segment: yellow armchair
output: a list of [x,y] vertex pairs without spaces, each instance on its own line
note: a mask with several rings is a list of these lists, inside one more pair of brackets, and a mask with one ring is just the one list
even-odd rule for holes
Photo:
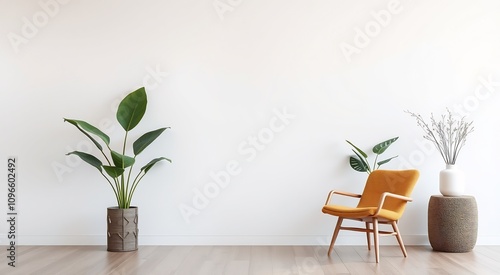
[[[370,233],[374,234],[374,242],[376,262],[379,263],[379,235],[392,235],[396,237],[403,254],[406,258],[407,254],[397,224],[405,209],[407,202],[413,201],[410,196],[417,181],[420,173],[416,170],[376,170],[369,174],[364,190],[362,194],[357,194],[346,192],[333,190],[329,192],[326,202],[322,209],[323,213],[339,217],[334,231],[328,253],[329,256],[340,230],[345,230],[361,232],[366,232],[368,247],[369,251],[371,247]],[[350,207],[341,205],[329,204],[334,195],[338,195],[347,196],[360,199],[356,207]],[[343,227],[342,223],[344,219],[360,221],[365,223],[365,228],[355,227]],[[379,230],[379,224],[391,224],[393,232]]]

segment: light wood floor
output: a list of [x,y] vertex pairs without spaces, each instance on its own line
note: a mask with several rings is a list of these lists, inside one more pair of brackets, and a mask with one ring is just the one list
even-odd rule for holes
[[[224,274],[236,275],[255,274],[360,274],[364,275],[369,274],[451,274],[455,275],[466,274],[500,274],[500,246],[476,246],[472,252],[464,253],[447,253],[435,252],[428,246],[407,246],[408,258],[404,258],[398,246],[381,246],[380,251],[381,260],[379,264],[375,263],[373,251],[369,252],[365,246],[337,246],[329,259],[326,255],[327,247],[321,246],[142,246],[136,252],[107,252],[105,246],[19,246],[15,269],[7,265],[8,258],[2,257],[0,269],[0,274],[62,274],[66,275],[81,274],[135,274],[139,275],[160,274],[183,274],[190,275],[205,274],[209,275]],[[6,252],[6,247],[1,248]]]

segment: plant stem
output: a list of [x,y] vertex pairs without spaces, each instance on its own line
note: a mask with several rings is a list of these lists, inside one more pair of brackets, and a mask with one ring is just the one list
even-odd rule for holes
[[[128,180],[127,183],[127,187],[125,187],[125,178],[123,174],[121,176],[122,194],[123,197],[121,198],[123,199],[122,204],[123,204],[121,208],[127,208],[128,184]],[[125,156],[127,139],[128,137],[128,132],[130,131],[125,131],[124,143],[123,144],[122,155]],[[125,169],[125,164],[123,160],[122,163],[122,168]]]
[[379,155],[377,153],[376,156],[374,160],[373,166],[374,170],[378,169],[377,165],[376,167],[377,160]]
[[147,173],[143,173],[140,177],[141,173],[139,173],[134,180],[134,183],[132,185],[131,191],[129,195],[129,204],[131,200],[136,188],[137,187],[139,183],[145,175]]
[[119,200],[119,198],[117,190],[115,188],[111,182],[108,178],[109,177],[104,176],[106,175],[101,171],[101,175],[107,180],[113,190],[114,193],[117,200],[118,202]]

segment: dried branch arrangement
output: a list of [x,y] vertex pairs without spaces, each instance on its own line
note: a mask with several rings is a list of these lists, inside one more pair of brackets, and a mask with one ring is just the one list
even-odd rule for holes
[[474,130],[471,122],[466,122],[464,117],[458,119],[452,115],[451,111],[447,108],[447,115],[442,115],[440,120],[436,120],[432,113],[430,118],[431,122],[430,125],[423,119],[421,115],[406,111],[404,111],[416,119],[418,127],[421,127],[424,132],[424,138],[433,142],[436,147],[439,151],[446,164],[455,164],[459,154],[466,141],[467,136]]

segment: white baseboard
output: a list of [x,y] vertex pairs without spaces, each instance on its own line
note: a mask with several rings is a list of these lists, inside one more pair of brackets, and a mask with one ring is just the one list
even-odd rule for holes
[[[314,245],[329,245],[331,236],[246,236],[242,235],[232,236],[196,236],[176,235],[172,236],[162,235],[139,235],[139,245]],[[106,240],[105,235],[21,235],[17,237],[16,245],[106,245]],[[357,234],[355,235],[340,235],[336,241],[336,245],[366,245],[366,239],[364,234]],[[429,245],[427,235],[403,235],[403,239],[406,245]],[[475,245],[500,245],[500,236],[479,236]],[[394,237],[382,237],[380,241],[380,245],[398,245]],[[0,236],[0,243],[3,245],[10,243],[5,234]]]

